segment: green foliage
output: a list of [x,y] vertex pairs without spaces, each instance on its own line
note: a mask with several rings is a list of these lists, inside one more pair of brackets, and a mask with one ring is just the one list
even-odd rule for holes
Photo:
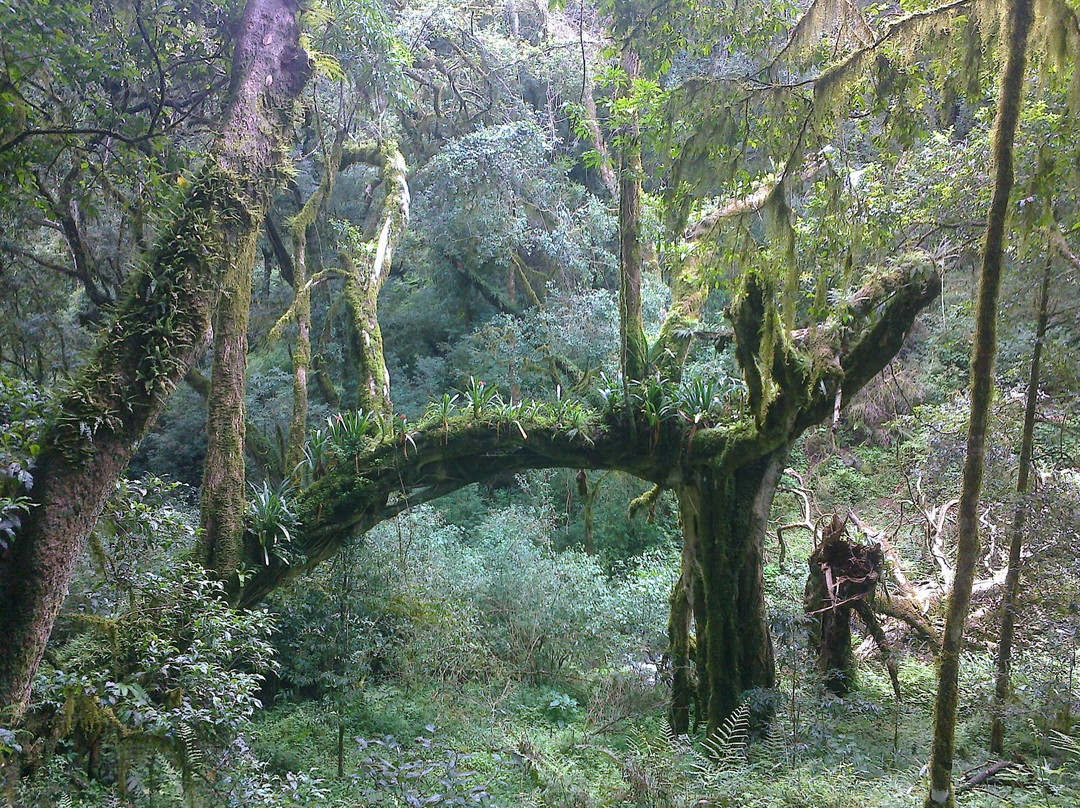
[[288,565],[302,563],[304,559],[291,550],[292,535],[298,526],[298,520],[290,502],[296,493],[291,481],[284,481],[274,488],[265,480],[258,486],[249,482],[251,497],[248,502],[247,529],[254,535],[262,552],[264,565],[269,565],[271,556]]
[[428,725],[424,736],[416,738],[412,747],[406,748],[392,736],[370,739],[356,738],[360,753],[358,775],[368,806],[453,806],[490,805],[487,785],[477,784],[478,774],[467,767],[471,756],[460,754],[450,748],[441,748],[436,742],[435,726]]
[[351,459],[372,446],[381,439],[382,423],[377,413],[356,410],[343,412],[328,417],[325,439],[332,455],[339,459]]
[[36,387],[0,373],[0,553],[7,551],[31,506],[31,501],[26,494],[34,485],[33,471],[35,460],[40,451],[40,435],[45,423],[46,399]]
[[[221,583],[209,580],[198,566],[176,556],[179,548],[194,541],[188,515],[169,505],[169,490],[157,481],[123,483],[110,503],[104,527],[90,544],[96,574],[79,576],[61,620],[70,629],[56,636],[36,677],[33,716],[50,727],[49,732],[98,779],[109,770],[135,800],[150,800],[170,776],[177,775],[180,788],[194,798],[209,768],[216,766],[261,705],[257,694],[265,672],[275,667],[269,637],[273,626],[264,611],[236,612],[226,604]],[[40,782],[28,784],[36,799],[50,801],[57,783]]]

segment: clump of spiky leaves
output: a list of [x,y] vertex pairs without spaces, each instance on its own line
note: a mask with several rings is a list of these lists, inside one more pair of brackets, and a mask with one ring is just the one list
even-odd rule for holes
[[476,421],[490,415],[503,405],[503,400],[497,389],[470,375],[464,391],[460,391],[464,408]]
[[303,460],[296,474],[302,486],[308,485],[330,470],[336,458],[336,454],[329,430],[316,429],[309,435],[303,451]]
[[444,436],[444,441],[448,439],[449,431],[449,420],[455,414],[457,402],[459,398],[459,394],[450,395],[449,393],[444,393],[440,400],[430,403],[425,410],[425,419],[436,419],[441,425]]
[[293,535],[298,525],[298,519],[291,505],[295,490],[291,482],[285,481],[273,488],[265,479],[260,486],[250,485],[252,497],[248,505],[248,529],[256,539],[262,552],[264,565],[269,565],[271,556],[287,565],[302,563],[303,558],[292,549]]
[[356,410],[342,412],[328,417],[326,433],[331,453],[338,458],[354,458],[382,438],[383,426],[377,413]]

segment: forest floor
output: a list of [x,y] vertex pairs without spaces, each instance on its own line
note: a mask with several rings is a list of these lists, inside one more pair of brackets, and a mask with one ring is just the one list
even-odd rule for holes
[[[706,744],[701,736],[673,738],[666,727],[664,688],[653,665],[630,661],[622,669],[597,672],[588,680],[536,685],[520,680],[406,683],[399,680],[370,683],[346,697],[300,700],[292,693],[258,719],[250,743],[277,773],[305,772],[348,805],[460,805],[679,808],[687,806],[862,808],[918,805],[922,803],[930,738],[935,676],[931,659],[909,651],[900,666],[902,701],[897,703],[876,650],[859,661],[858,688],[843,699],[825,693],[800,642],[789,643],[783,627],[794,624],[802,580],[797,569],[781,570],[774,564],[767,571],[774,597],[787,591],[788,613],[773,620],[780,683],[772,697],[773,717],[764,732],[746,733],[745,713],[728,723],[718,743]],[[1070,715],[1040,713],[1039,705],[1027,703],[1006,726],[1016,765],[964,790],[963,806],[1074,806],[1080,798],[1080,746],[1053,731],[1072,727]],[[964,659],[957,741],[956,782],[964,783],[996,762],[987,756],[987,694],[993,690],[990,657],[972,652]],[[1015,676],[1044,682],[1067,669],[1026,669],[1022,661]],[[1052,686],[1031,696],[1052,698]],[[337,775],[340,730],[342,778]]]

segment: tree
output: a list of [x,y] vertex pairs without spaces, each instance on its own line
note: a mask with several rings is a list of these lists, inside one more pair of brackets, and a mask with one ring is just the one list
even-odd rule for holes
[[1019,587],[1025,523],[1029,505],[1027,501],[1034,444],[1034,428],[1037,411],[1041,356],[1049,318],[1049,300],[1052,258],[1052,253],[1047,256],[1042,275],[1036,319],[1036,333],[1033,347],[1026,395],[1016,488],[1017,499],[1012,518],[1008,569],[1001,611],[1001,623],[995,665],[995,714],[992,721],[989,750],[995,754],[1003,754],[1004,730],[1002,715],[1009,688],[1009,678]]
[[988,417],[994,384],[993,371],[997,347],[997,318],[1005,233],[1013,181],[1013,149],[1022,96],[1028,37],[1034,12],[1030,0],[1015,0],[1010,3],[1005,38],[1005,58],[1001,69],[997,112],[993,137],[994,192],[987,219],[975,320],[970,377],[970,413],[958,521],[958,546],[954,581],[948,605],[946,626],[939,660],[938,689],[935,702],[929,790],[924,804],[929,807],[954,804],[952,773],[960,655],[979,549],[978,506],[982,482]]
[[0,700],[18,715],[25,709],[33,676],[69,583],[74,562],[116,481],[141,438],[202,348],[228,269],[250,256],[270,193],[280,179],[281,159],[294,101],[309,77],[308,56],[299,46],[299,3],[294,0],[252,0],[247,4],[235,41],[227,117],[209,155],[152,254],[133,279],[113,323],[103,335],[90,363],[60,402],[60,413],[44,437],[32,495],[33,507],[9,554],[0,564]]
[[321,459],[309,471],[314,479],[295,504],[298,525],[287,553],[265,557],[251,544],[245,560],[254,570],[237,595],[241,606],[254,604],[282,583],[334,554],[345,540],[409,508],[497,474],[529,468],[618,469],[678,492],[690,572],[704,599],[695,603],[700,649],[698,660],[710,732],[722,723],[746,689],[773,686],[773,659],[764,610],[761,547],[775,485],[790,444],[803,430],[832,413],[838,391],[853,396],[896,352],[916,315],[938,293],[940,280],[928,261],[910,260],[874,274],[847,306],[848,324],[807,329],[792,340],[780,325],[774,281],[761,273],[747,273],[730,315],[737,356],[749,390],[748,399],[724,398],[716,385],[698,380],[681,388],[655,377],[629,385],[629,400],[609,389],[606,404],[598,412],[566,398],[553,403],[503,401],[497,392],[475,383],[466,390],[459,407],[448,396],[415,426],[398,420],[343,415],[330,432],[319,436]]

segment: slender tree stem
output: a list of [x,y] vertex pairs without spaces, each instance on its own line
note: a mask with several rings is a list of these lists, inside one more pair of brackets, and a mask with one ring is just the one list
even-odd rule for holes
[[1005,58],[1000,78],[997,118],[993,136],[994,190],[986,228],[971,367],[971,408],[958,519],[958,547],[954,581],[948,604],[946,627],[939,662],[939,677],[934,716],[934,731],[930,765],[930,787],[924,804],[929,808],[955,805],[952,780],[960,655],[965,624],[969,610],[975,567],[979,552],[978,519],[977,512],[983,477],[985,444],[993,385],[993,370],[997,347],[996,326],[1003,259],[1003,244],[1013,180],[1013,150],[1022,96],[1027,43],[1033,16],[1032,0],[1014,0],[1009,7]]

